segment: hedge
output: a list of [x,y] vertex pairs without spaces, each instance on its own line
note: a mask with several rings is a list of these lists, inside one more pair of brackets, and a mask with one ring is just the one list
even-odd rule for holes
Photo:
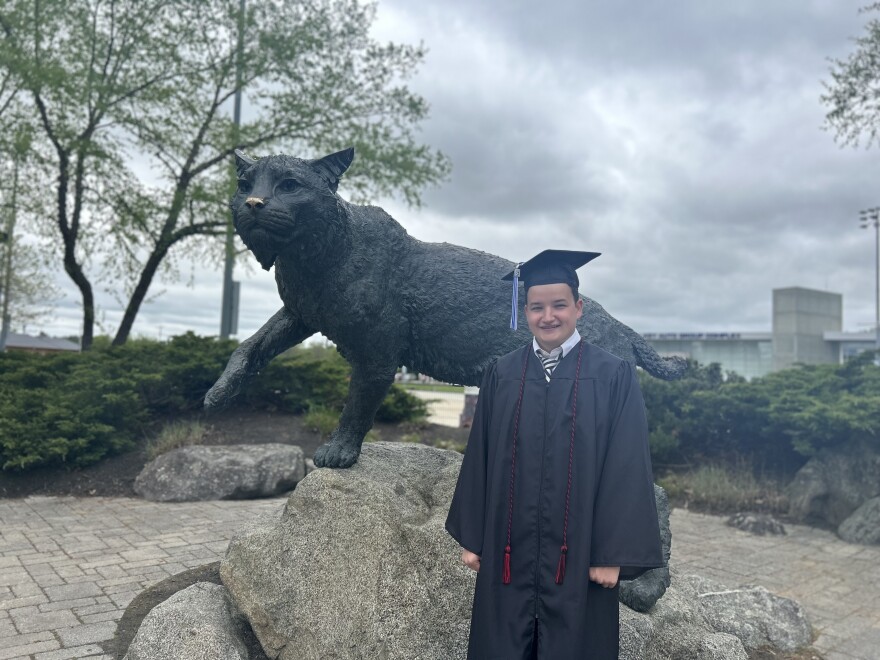
[[854,442],[868,442],[880,448],[880,367],[873,365],[873,352],[868,351],[842,365],[816,365],[795,367],[747,381],[735,374],[724,375],[717,364],[702,366],[694,364],[683,379],[666,383],[646,376],[640,378],[648,412],[652,452],[656,462],[705,463],[716,459],[745,460],[758,467],[779,468],[788,471],[796,469],[820,450]]
[[[106,340],[96,341],[93,350],[78,354],[39,355],[17,352],[0,353],[0,470],[23,470],[45,465],[86,466],[107,456],[134,448],[154,422],[201,409],[205,393],[220,375],[236,343],[186,334],[162,343],[151,340],[131,340],[121,347],[111,347]],[[323,349],[298,348],[275,360],[243,391],[239,407],[300,413],[315,405],[341,410],[345,400],[350,372],[347,362],[333,349]],[[425,403],[394,386],[376,418],[395,421],[425,417]]]

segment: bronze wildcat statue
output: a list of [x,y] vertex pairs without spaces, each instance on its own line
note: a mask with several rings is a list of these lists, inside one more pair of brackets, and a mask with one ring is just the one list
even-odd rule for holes
[[[316,466],[344,468],[356,463],[363,440],[399,366],[451,383],[479,385],[484,368],[493,360],[530,340],[528,329],[509,330],[511,284],[500,280],[515,264],[496,256],[454,245],[421,242],[409,236],[402,226],[380,208],[350,204],[335,194],[340,179],[355,157],[352,148],[315,160],[304,160],[281,154],[254,160],[236,151],[239,187],[231,203],[235,229],[266,271],[273,266],[283,307],[254,335],[242,343],[231,356],[225,371],[204,398],[207,409],[220,409],[232,401],[248,378],[261,371],[274,357],[319,331],[334,342],[352,367],[349,394],[338,426],[314,456]],[[579,331],[590,342],[640,366],[656,377],[673,380],[685,372],[684,360],[660,357],[642,337],[609,315],[599,304],[585,297],[584,315],[578,324]],[[520,289],[520,309],[525,302]]]

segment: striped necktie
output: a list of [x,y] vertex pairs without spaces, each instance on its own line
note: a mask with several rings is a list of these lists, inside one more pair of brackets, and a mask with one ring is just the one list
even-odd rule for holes
[[552,373],[562,357],[562,349],[555,349],[555,350],[549,354],[540,349],[535,351],[540,360],[541,360],[546,380],[549,381]]

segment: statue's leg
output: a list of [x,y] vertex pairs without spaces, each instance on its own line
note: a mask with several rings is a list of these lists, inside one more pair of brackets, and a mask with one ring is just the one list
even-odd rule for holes
[[255,374],[259,372],[276,356],[312,335],[315,331],[308,328],[290,311],[283,307],[274,315],[252,336],[240,344],[231,356],[223,373],[205,396],[205,407],[210,410],[220,410],[228,406],[240,392],[244,384]]
[[351,466],[357,461],[363,440],[373,423],[375,414],[393,381],[397,366],[377,368],[374,363],[370,368],[353,365],[348,397],[337,428],[332,432],[329,440],[315,451],[314,462],[317,467],[346,468]]

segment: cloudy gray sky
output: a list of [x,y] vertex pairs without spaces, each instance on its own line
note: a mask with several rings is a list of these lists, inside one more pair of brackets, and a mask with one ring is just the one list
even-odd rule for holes
[[[411,85],[431,103],[431,117],[423,126],[422,139],[450,156],[454,170],[448,183],[425,194],[425,207],[414,211],[394,199],[378,200],[416,239],[456,243],[522,261],[549,247],[602,251],[603,256],[581,272],[581,290],[638,331],[769,331],[771,289],[800,285],[844,294],[844,328],[864,331],[874,319],[874,233],[858,229],[858,209],[880,204],[880,191],[872,187],[880,167],[880,149],[841,149],[822,127],[825,110],[819,100],[831,57],[845,57],[868,19],[857,12],[864,0],[740,0],[730,2],[631,0],[627,2],[500,0],[379,0],[376,38],[408,43],[424,42],[430,52]],[[218,333],[221,274],[192,265],[193,287],[170,286],[141,312],[134,334],[165,337],[190,329],[202,334]],[[248,336],[280,306],[272,275],[258,269],[236,275],[243,280],[239,339]],[[49,333],[77,332],[80,316],[75,289],[62,279],[67,295],[56,315],[41,327]],[[110,296],[100,302],[108,333],[114,331],[120,312]]]

